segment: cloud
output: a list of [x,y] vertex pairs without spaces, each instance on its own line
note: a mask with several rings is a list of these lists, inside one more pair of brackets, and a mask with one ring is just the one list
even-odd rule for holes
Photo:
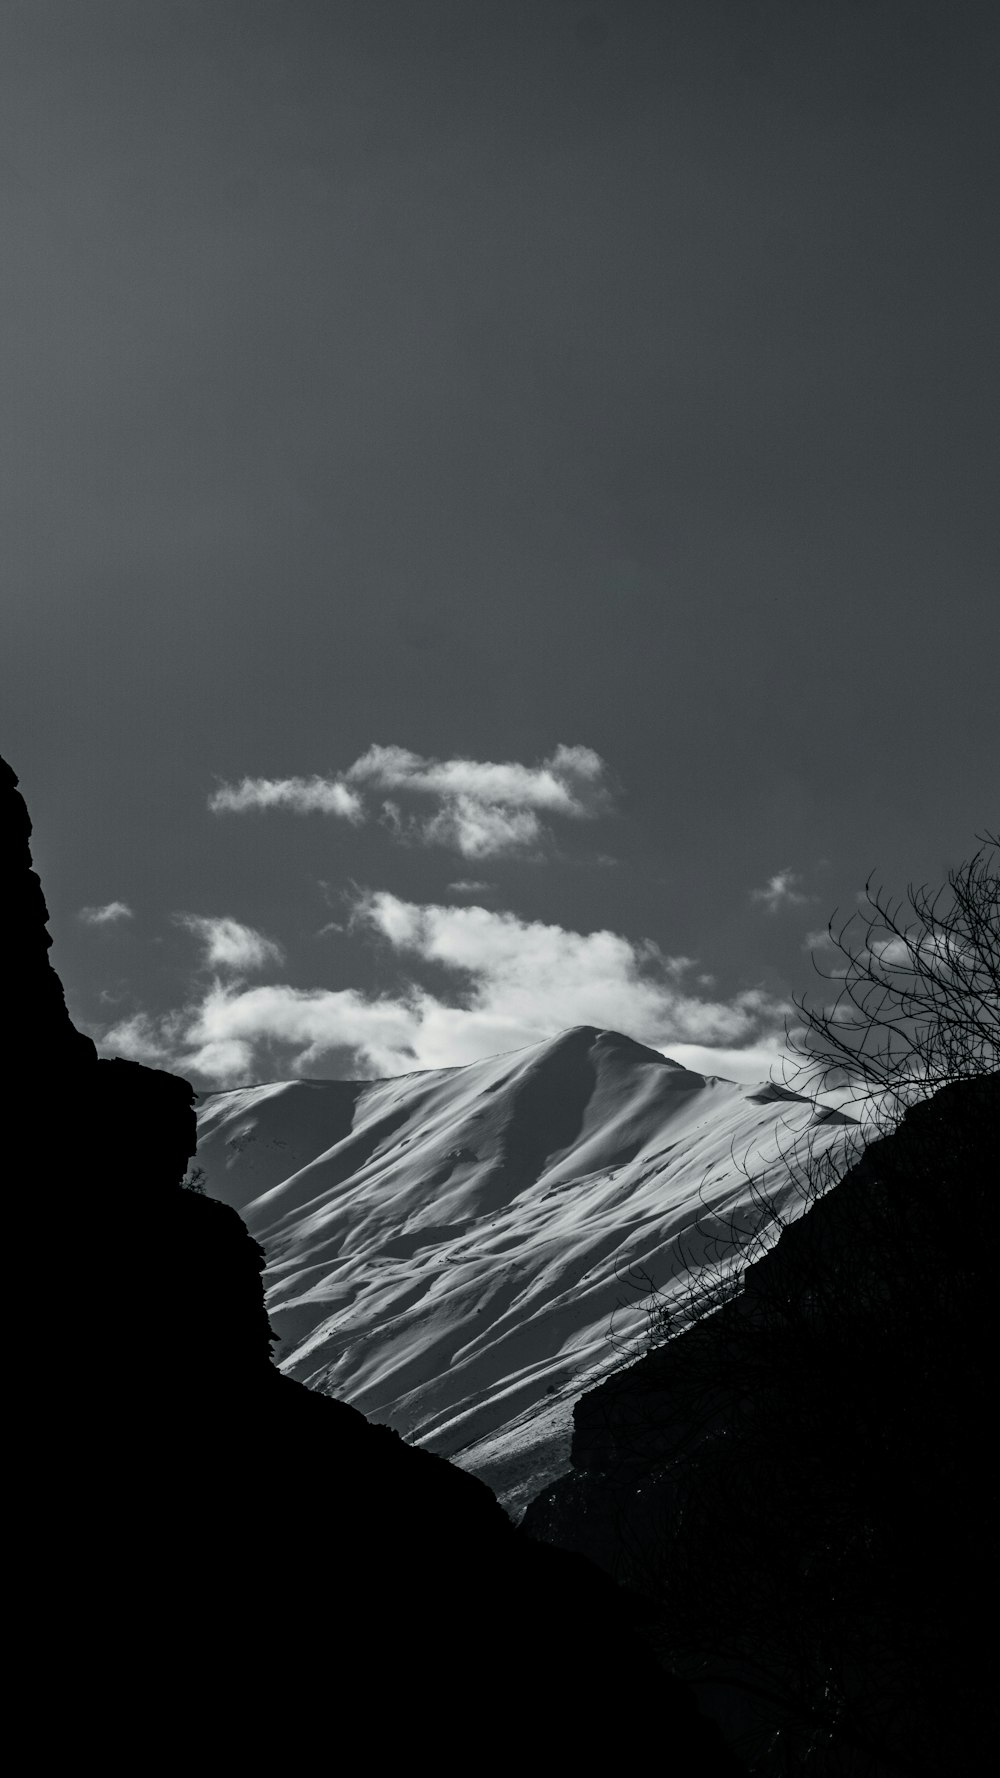
[[198,936],[203,946],[205,963],[210,967],[241,974],[262,968],[272,963],[278,964],[284,961],[283,951],[277,943],[231,917],[213,918],[181,913],[177,918],[179,923]]
[[[395,990],[373,997],[352,989],[303,989],[286,984],[256,985],[216,980],[185,1008],[157,1022],[135,1014],[104,1033],[102,1048],[172,1065],[218,1085],[319,1070],[381,1076],[456,1065],[536,1042],[569,1025],[588,1024],[621,1030],[679,1059],[694,1057],[710,1072],[732,1072],[731,1059],[742,1055],[751,1079],[779,1051],[785,1005],[756,988],[725,999],[701,995],[691,981],[692,959],[667,956],[649,941],[634,941],[608,930],[584,933],[479,907],[410,903],[384,891],[357,897],[353,927],[378,939],[401,969]],[[421,964],[435,966],[452,977],[452,988],[432,993],[413,976]]]
[[299,989],[285,984],[248,986],[215,982],[198,1002],[158,1020],[140,1012],[120,1021],[101,1035],[100,1050],[151,1063],[166,1063],[218,1085],[246,1081],[256,1076],[272,1057],[279,1072],[300,1074],[344,1052],[359,1058],[367,1074],[406,1072],[417,1064],[409,1042],[419,1023],[419,1013],[402,999],[366,997],[355,990]]
[[781,1079],[788,1070],[790,1059],[784,1033],[775,1031],[765,1040],[740,1047],[713,1047],[683,1043],[672,1043],[669,1049],[670,1058],[696,1072],[719,1076],[748,1085],[755,1085],[771,1078]]
[[457,851],[465,858],[478,859],[519,852],[536,852],[544,836],[543,825],[534,811],[478,802],[472,797],[460,796],[448,801],[437,814],[425,822],[412,824],[411,830],[426,844],[439,844]]
[[399,747],[374,745],[343,774],[350,783],[371,783],[385,790],[405,790],[449,801],[461,798],[492,807],[533,809],[582,819],[600,812],[608,803],[607,765],[592,748],[559,744],[551,756],[533,767],[514,762],[497,763],[458,758],[443,761],[425,758]]
[[800,875],[786,868],[771,877],[766,887],[752,890],[749,895],[752,902],[763,905],[769,913],[775,914],[783,907],[806,904],[811,898],[800,891],[797,886],[801,881]]
[[880,979],[895,973],[926,982],[933,979],[940,982],[953,980],[958,973],[968,982],[974,981],[976,970],[976,952],[974,947],[953,934],[937,933],[915,926],[908,932],[887,932],[884,937],[868,936],[867,949],[874,974]]
[[93,925],[109,925],[119,921],[134,918],[133,910],[121,900],[114,900],[101,906],[84,907],[79,910],[78,916],[81,921]]
[[119,1021],[98,1036],[98,1045],[102,1053],[119,1055],[154,1066],[177,1066],[179,1058],[184,1053],[187,1016],[184,1012],[175,1012],[155,1019],[145,1012],[138,1012]]
[[801,948],[805,951],[812,951],[829,950],[835,948],[835,941],[828,927],[807,931]]
[[480,1044],[480,1031],[517,1033],[514,1041],[528,1043],[561,1028],[583,1023],[616,1028],[657,1046],[670,1041],[735,1044],[754,1037],[769,1018],[778,1019],[778,1004],[754,988],[727,1002],[700,996],[687,985],[692,959],[667,956],[649,940],[634,941],[606,929],[582,934],[557,925],[523,921],[512,913],[481,908],[413,904],[384,891],[358,898],[354,919],[378,935],[399,955],[442,966],[465,980],[457,1006],[422,1004],[421,1049],[436,1058],[430,1065],[445,1065],[445,1052],[489,1054]]
[[314,776],[310,778],[294,777],[283,779],[245,778],[235,785],[224,784],[210,796],[208,806],[214,813],[231,812],[240,813],[255,809],[288,808],[298,813],[320,813],[342,817],[356,823],[365,818],[361,798],[340,779],[329,780]]
[[807,932],[802,949],[812,952],[823,975],[831,979],[859,970],[874,981],[888,981],[894,976],[943,982],[954,979],[957,972],[968,970],[972,954],[967,946],[949,935],[931,933],[915,928],[910,932],[855,932],[852,936],[848,925],[838,937],[829,928]]
[[[447,847],[470,859],[512,854],[538,856],[550,837],[546,820],[554,817],[578,820],[594,819],[611,808],[614,794],[608,766],[592,748],[559,744],[548,758],[530,766],[515,762],[488,762],[459,757],[443,760],[425,757],[401,747],[375,744],[343,771],[330,778],[245,779],[236,785],[222,785],[208,800],[214,812],[285,807],[300,813],[321,812],[361,822],[373,812],[364,795],[378,797],[374,809],[399,841]],[[428,799],[437,806],[428,814],[403,810],[398,798]]]
[[458,894],[484,894],[493,892],[495,888],[494,884],[487,881],[464,879],[460,879],[447,884],[448,892]]

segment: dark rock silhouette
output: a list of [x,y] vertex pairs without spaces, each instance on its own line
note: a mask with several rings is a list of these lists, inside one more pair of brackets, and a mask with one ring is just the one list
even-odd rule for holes
[[992,1654],[997,1545],[994,1428],[996,1318],[992,1247],[1000,1131],[1000,1074],[946,1088],[908,1113],[894,1133],[872,1143],[849,1173],[746,1272],[745,1287],[703,1320],[581,1398],[575,1410],[572,1472],[529,1505],[525,1523],[535,1534],[590,1556],[645,1597],[654,1616],[653,1638],[675,1669],[687,1675],[754,1773],[948,1774],[987,1770],[995,1761],[998,1728]]
[[403,1758],[443,1767],[570,1758],[580,1764],[633,1756],[648,1738],[637,1717],[654,1721],[658,1761],[666,1772],[728,1773],[737,1770],[716,1730],[644,1641],[644,1611],[580,1555],[536,1543],[512,1526],[485,1485],[336,1401],[313,1394],[273,1369],[260,1277],[264,1258],[235,1211],[181,1186],[195,1140],[192,1088],[170,1073],[98,1058],[92,1043],[73,1029],[48,953],[45,903],[30,864],[28,818],[12,771],[0,762],[9,1065],[6,1127],[17,1148],[10,1181],[24,1282],[15,1304],[20,1425],[16,1542],[22,1576],[13,1602],[32,1764],[140,1771],[165,1763],[262,1769],[276,1759],[383,1767]]

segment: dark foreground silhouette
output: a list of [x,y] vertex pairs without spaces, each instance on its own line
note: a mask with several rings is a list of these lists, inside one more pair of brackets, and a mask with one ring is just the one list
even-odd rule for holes
[[724,1775],[738,1770],[690,1691],[666,1671],[644,1640],[643,1611],[583,1557],[536,1543],[512,1526],[485,1485],[337,1403],[284,1378],[272,1367],[259,1250],[235,1212],[180,1185],[196,1142],[192,1090],[183,1079],[121,1060],[102,1060],[69,1020],[60,984],[48,961],[47,909],[29,858],[30,824],[12,772],[0,761],[0,859],[6,955],[8,1202],[17,1288],[12,1332],[18,1435],[11,1462],[18,1502],[9,1519],[18,1681],[29,1769],[265,1769],[278,1759],[294,1767],[377,1771],[405,1758],[443,1770],[491,1769],[510,1760],[529,1772],[559,1757],[581,1769],[654,1754],[658,1771]]
[[895,1133],[871,1144],[855,1168],[746,1273],[745,1289],[695,1326],[579,1400],[575,1414],[572,1472],[532,1502],[524,1521],[535,1534],[588,1554],[643,1593],[656,1615],[655,1640],[672,1666],[689,1677],[754,1774],[967,1774],[992,1770],[998,1753],[995,1629],[997,1568],[995,1231],[1000,1143],[1000,1074],[946,1087],[907,1114]]

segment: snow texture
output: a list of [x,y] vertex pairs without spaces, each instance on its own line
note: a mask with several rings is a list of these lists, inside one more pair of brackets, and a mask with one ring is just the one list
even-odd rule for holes
[[485,1480],[515,1517],[529,1498],[568,1467],[573,1401],[643,1335],[648,1284],[680,1299],[724,1247],[753,1237],[763,1217],[748,1175],[780,1194],[791,1192],[784,1156],[805,1140],[822,1149],[843,1139],[845,1119],[771,1085],[751,1088],[694,1072],[618,1033],[576,1026],[545,1043],[468,1065],[377,1081],[287,1081],[206,1095],[200,1103],[198,1161],[211,1194],[237,1207],[267,1255],[266,1297],[282,1371],[322,1393],[336,1396]]

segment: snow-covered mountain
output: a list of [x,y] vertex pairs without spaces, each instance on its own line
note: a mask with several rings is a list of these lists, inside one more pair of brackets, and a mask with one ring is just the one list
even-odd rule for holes
[[680,1294],[735,1230],[749,1238],[762,1217],[746,1174],[787,1191],[786,1154],[805,1139],[822,1149],[844,1140],[846,1119],[771,1085],[750,1088],[690,1071],[620,1034],[579,1026],[537,1045],[473,1064],[376,1081],[287,1081],[207,1095],[200,1103],[198,1161],[210,1193],[237,1207],[267,1255],[267,1300],[282,1370],[319,1391],[335,1395],[487,1480],[511,1512],[567,1467],[573,1401],[644,1328],[643,1279]]

